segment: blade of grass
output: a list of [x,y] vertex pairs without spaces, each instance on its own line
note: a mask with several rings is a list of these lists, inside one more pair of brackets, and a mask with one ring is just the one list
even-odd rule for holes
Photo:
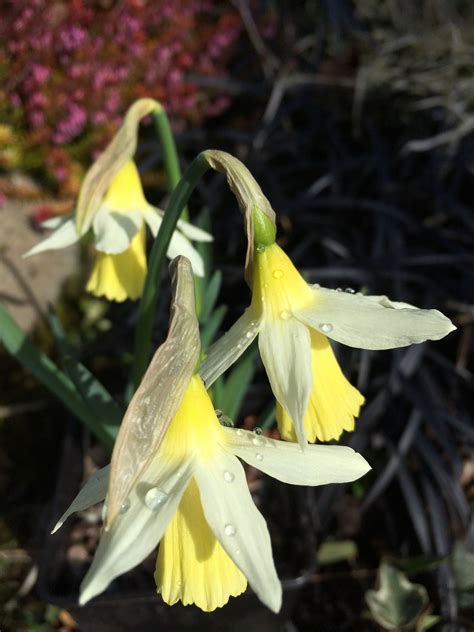
[[26,368],[72,412],[76,417],[80,419],[110,452],[113,446],[115,434],[112,428],[103,424],[92,416],[90,410],[72,382],[49,358],[29,341],[24,333],[4,308],[0,304],[0,341],[9,353],[14,357]]

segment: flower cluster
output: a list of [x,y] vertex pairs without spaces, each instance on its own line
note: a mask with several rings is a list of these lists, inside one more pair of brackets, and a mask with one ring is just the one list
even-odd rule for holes
[[[222,76],[241,30],[240,16],[230,5],[213,0],[166,0],[138,2],[134,0],[107,4],[77,0],[73,2],[49,2],[45,0],[9,3],[3,14],[0,29],[0,64],[3,80],[2,119],[13,127],[22,150],[12,153],[10,149],[4,157],[13,167],[22,162],[26,166],[45,164],[51,179],[63,190],[68,188],[68,180],[73,177],[75,160],[90,161],[91,153],[102,147],[120,122],[122,113],[133,100],[146,94],[161,101],[177,121],[199,122],[204,117],[216,115],[228,106],[228,97],[207,95],[187,77],[187,73],[204,76]],[[62,148],[47,159],[46,146]],[[61,146],[74,143],[72,150]]]

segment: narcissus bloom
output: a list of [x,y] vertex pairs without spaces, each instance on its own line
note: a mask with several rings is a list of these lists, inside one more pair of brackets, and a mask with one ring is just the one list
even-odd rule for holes
[[[363,457],[348,447],[315,445],[302,453],[297,444],[273,440],[248,431],[221,426],[200,377],[193,376],[181,404],[152,462],[135,486],[109,530],[103,533],[93,563],[82,584],[80,602],[84,603],[104,590],[114,578],[140,563],[161,541],[157,560],[155,577],[157,589],[166,603],[194,604],[208,612],[227,603],[228,599],[245,591],[248,581],[261,600],[272,610],[278,611],[281,603],[281,589],[274,566],[268,529],[249,492],[243,467],[237,457],[283,482],[301,485],[315,485],[353,481],[371,469]],[[57,529],[71,513],[82,510],[106,497],[108,482],[108,466],[91,478],[59,521]]]
[[[142,294],[147,268],[145,245],[145,224],[148,225],[153,235],[157,235],[162,219],[162,211],[149,204],[145,199],[139,175],[134,162],[129,160],[112,179],[100,205],[95,212],[91,221],[97,254],[92,272],[86,289],[97,296],[104,296],[108,299],[121,302],[128,298],[134,300],[138,299]],[[211,241],[213,236],[187,222],[179,221],[178,226],[172,237],[167,254],[170,259],[182,254],[190,259],[195,273],[201,277],[204,273],[202,258],[188,240]],[[83,224],[84,231],[78,233],[76,218],[72,216],[45,221],[42,226],[56,229],[49,237],[32,248],[25,256],[30,256],[44,251],[66,247],[78,241],[88,229],[89,224]]]
[[106,525],[91,567],[81,585],[80,603],[85,603],[106,588],[113,579],[137,565],[160,543],[155,575],[157,589],[166,603],[195,604],[207,612],[226,604],[229,597],[241,594],[249,583],[261,601],[274,611],[278,611],[281,604],[281,587],[274,565],[269,534],[265,521],[253,502],[240,459],[283,482],[300,485],[316,485],[354,481],[370,469],[363,457],[346,446],[311,446],[303,453],[297,444],[273,440],[248,431],[221,426],[200,377],[192,373],[200,352],[198,323],[195,314],[191,268],[180,258],[183,269],[181,279],[182,295],[177,291],[168,339],[158,350],[125,415],[109,466],[91,478],[56,525],[56,531],[72,513],[106,499]]
[[370,296],[333,290],[306,283],[288,257],[276,243],[256,246],[253,263],[252,302],[244,314],[210,350],[199,371],[207,387],[242,354],[255,337],[259,335],[259,350],[274,394],[277,400],[277,421],[282,437],[291,440],[297,439],[303,445],[308,441],[337,439],[344,430],[352,430],[364,398],[345,378],[336,360],[328,338],[352,347],[364,349],[389,349],[442,338],[455,328],[449,319],[437,310],[418,309],[408,304],[393,302],[383,296]]

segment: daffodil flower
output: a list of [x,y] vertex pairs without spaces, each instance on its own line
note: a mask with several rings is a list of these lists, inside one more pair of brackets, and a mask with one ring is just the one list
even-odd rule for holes
[[[85,603],[105,589],[113,579],[139,564],[160,544],[155,575],[157,589],[166,603],[194,604],[206,611],[211,611],[245,591],[248,582],[262,602],[276,613],[281,606],[281,586],[274,566],[269,533],[264,519],[255,506],[248,488],[244,469],[239,459],[284,482],[299,485],[316,485],[354,481],[370,469],[363,457],[346,446],[311,446],[303,453],[296,444],[273,440],[248,431],[221,426],[199,374],[189,375],[199,354],[198,325],[193,307],[192,274],[184,258],[180,258],[183,287],[187,286],[187,296],[177,301],[167,342],[157,352],[125,416],[113,454],[111,466],[101,470],[87,482],[53,530],[57,530],[71,514],[106,499],[106,525],[91,567],[81,585],[80,603]],[[186,388],[182,398],[175,396],[184,384]],[[176,408],[173,419],[168,423],[170,412]],[[179,346],[183,336],[187,345]]]
[[[130,160],[122,166],[112,179],[100,205],[95,212],[91,221],[97,253],[93,269],[86,290],[97,296],[104,296],[109,300],[121,302],[128,299],[137,300],[142,294],[147,268],[145,245],[145,223],[150,229],[154,237],[157,235],[162,219],[163,212],[149,204],[145,199],[139,175],[134,162]],[[180,220],[170,242],[167,254],[171,259],[179,255],[187,256],[192,263],[195,275],[204,276],[203,259],[188,240],[211,241],[213,236],[187,222]],[[24,256],[29,256],[49,250],[64,248],[78,241],[89,228],[89,223],[82,223],[82,231],[78,233],[75,215],[70,215],[62,218],[54,218],[43,223],[43,227],[56,229],[51,235],[28,251]]]
[[344,430],[352,430],[364,398],[346,379],[338,364],[328,338],[351,347],[374,350],[389,349],[442,338],[455,329],[450,320],[437,310],[419,309],[409,304],[393,302],[383,296],[364,296],[359,293],[339,291],[307,284],[288,257],[272,239],[270,244],[257,244],[253,262],[252,303],[245,313],[209,351],[200,371],[207,388],[243,353],[257,335],[260,353],[277,403],[277,423],[284,439],[298,440],[303,447],[308,441],[337,439]]

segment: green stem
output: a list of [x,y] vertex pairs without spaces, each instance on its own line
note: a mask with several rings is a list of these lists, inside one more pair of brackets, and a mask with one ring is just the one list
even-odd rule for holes
[[[155,127],[161,143],[167,177],[168,189],[170,193],[174,190],[181,178],[181,171],[176,146],[167,115],[165,110],[161,109],[153,113]],[[186,206],[182,211],[181,218],[187,222],[189,218]]]
[[138,320],[135,335],[135,342],[132,375],[134,390],[138,387],[149,361],[151,342],[152,329],[162,269],[171,238],[181,214],[199,180],[210,167],[205,154],[201,152],[188,167],[172,194],[157,236],[151,250],[144,290],[139,307]]

